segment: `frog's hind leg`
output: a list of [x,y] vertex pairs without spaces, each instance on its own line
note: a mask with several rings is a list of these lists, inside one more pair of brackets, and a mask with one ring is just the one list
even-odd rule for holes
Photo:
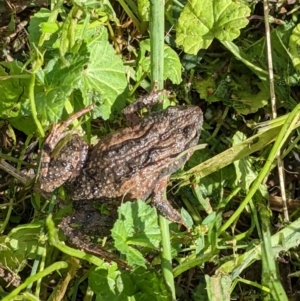
[[62,230],[68,241],[71,245],[86,252],[100,257],[105,259],[109,262],[114,261],[122,267],[128,269],[129,267],[126,263],[118,258],[108,251],[104,249],[97,244],[91,242],[86,236],[92,235],[99,238],[103,238],[110,235],[110,231],[117,217],[117,207],[113,206],[109,208],[109,214],[102,213],[93,207],[96,206],[101,206],[102,201],[90,201],[80,200],[73,203],[74,213],[70,216],[64,217],[58,226]]
[[161,214],[169,220],[173,222],[181,224],[187,227],[178,211],[174,209],[168,201],[168,200],[164,198],[164,191],[166,188],[169,177],[164,177],[159,180],[159,181],[154,189],[152,199],[152,203],[157,209]]

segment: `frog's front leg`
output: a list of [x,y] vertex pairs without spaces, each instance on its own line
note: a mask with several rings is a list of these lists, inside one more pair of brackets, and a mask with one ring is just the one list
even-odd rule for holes
[[81,138],[76,134],[60,151],[55,157],[56,158],[51,159],[51,154],[47,149],[47,144],[44,148],[44,152],[42,158],[41,169],[39,177],[40,188],[47,192],[51,192],[62,185],[67,181],[71,181],[78,176],[86,160],[88,152],[88,144]]
[[141,109],[146,108],[150,111],[150,108],[159,103],[162,102],[161,97],[161,96],[165,94],[165,95],[169,96],[169,91],[165,90],[161,90],[157,91],[155,86],[153,90],[148,94],[144,95],[140,97],[135,101],[134,102],[123,109],[123,113],[126,117],[126,118],[132,125],[136,125],[139,121],[141,119],[139,119],[137,114]]
[[159,181],[155,187],[153,192],[152,199],[152,203],[157,209],[161,214],[169,220],[173,222],[181,224],[187,227],[178,211],[173,208],[170,204],[167,199],[164,198],[164,192],[167,186],[168,181],[169,177],[164,177],[159,180]]
[[60,125],[55,124],[52,129],[44,144],[41,160],[41,167],[38,182],[39,180],[40,188],[47,192],[51,192],[63,184],[68,180],[70,181],[76,177],[77,177],[86,159],[88,151],[88,144],[76,134],[74,137],[63,146],[56,156],[52,158],[54,151],[59,143],[66,134],[64,132],[67,127],[76,119],[92,110],[93,106],[92,105],[75,113]]

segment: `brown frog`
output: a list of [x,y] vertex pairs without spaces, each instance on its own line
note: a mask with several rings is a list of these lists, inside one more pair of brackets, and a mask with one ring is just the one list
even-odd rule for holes
[[[51,160],[50,155],[61,138],[64,129],[70,122],[69,120],[52,132],[45,142],[41,171],[39,180],[41,188],[46,191],[50,192],[65,182],[66,187],[71,199],[75,201],[80,200],[103,199],[113,202],[117,199],[123,198],[127,200],[140,199],[144,200],[151,196],[152,203],[162,215],[171,221],[183,224],[181,216],[169,203],[163,196],[170,175],[181,167],[191,155],[193,151],[188,151],[182,155],[181,153],[196,145],[199,139],[203,118],[202,110],[195,106],[174,106],[160,112],[151,113],[146,117],[137,121],[133,125],[113,133],[102,139],[93,147],[89,150],[88,144],[77,135],[63,147],[55,159]],[[136,108],[140,109],[144,101],[140,99],[126,110],[129,116]],[[155,102],[161,92],[151,93],[146,99]]]

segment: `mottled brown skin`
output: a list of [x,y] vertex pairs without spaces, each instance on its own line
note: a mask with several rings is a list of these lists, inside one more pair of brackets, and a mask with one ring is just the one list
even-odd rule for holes
[[165,217],[174,222],[183,223],[180,214],[162,197],[167,184],[169,176],[182,166],[193,152],[191,151],[179,157],[182,152],[196,145],[199,139],[202,123],[202,111],[196,106],[177,106],[168,108],[161,112],[154,113],[142,119],[136,124],[111,134],[104,138],[87,153],[87,145],[79,136],[75,136],[61,151],[58,156],[47,165],[47,174],[39,179],[43,190],[52,191],[56,186],[60,186],[64,180],[72,200],[95,199],[107,198],[112,199],[124,198],[126,200],[140,199],[144,200],[152,195],[152,202]]
[[[89,107],[73,115],[60,126],[55,126],[45,142],[39,181],[41,188],[47,192],[51,192],[58,187],[65,184],[73,204],[74,213],[70,216],[64,217],[59,225],[70,243],[77,248],[82,249],[89,253],[105,258],[109,261],[114,260],[124,268],[129,268],[126,264],[96,244],[85,239],[84,235],[95,235],[99,237],[107,236],[117,217],[118,199],[127,200],[146,199],[151,195],[152,203],[165,217],[172,221],[183,224],[181,216],[169,203],[163,196],[170,175],[183,165],[193,152],[189,149],[198,143],[203,120],[202,111],[197,107],[170,107],[162,112],[154,113],[143,119],[138,119],[134,112],[145,105],[148,107],[159,100],[159,96],[163,91],[158,91],[138,100],[123,111],[130,119],[132,126],[120,130],[107,136],[90,150],[86,142],[76,135],[51,159],[53,153],[61,139],[65,135],[64,131],[73,120],[81,116],[93,108]],[[109,212],[105,214],[94,208],[95,203],[98,207],[104,205]]]
[[100,211],[95,209],[95,203],[98,207],[105,200],[97,201],[84,200],[82,201],[74,201],[73,208],[75,210],[75,214],[63,218],[59,225],[67,238],[69,243],[79,249],[84,250],[89,253],[103,258],[109,262],[114,261],[120,266],[125,269],[131,268],[123,261],[104,249],[103,249],[96,243],[86,238],[85,235],[101,237],[109,236],[112,227],[117,218],[117,203],[115,202],[108,204],[109,210],[109,214],[101,214]]
[[131,199],[146,199],[151,193],[159,180],[163,177],[168,176],[180,167],[186,161],[189,156],[187,154],[178,159],[176,157],[185,150],[197,144],[200,133],[200,109],[197,107],[170,107],[163,112],[153,114],[141,120],[141,122],[135,126],[123,129],[104,138],[95,146],[89,155],[85,166],[80,174],[74,182],[74,187],[80,188],[72,191],[72,199],[78,199],[83,198],[90,199],[102,197],[107,197],[112,198],[126,196]]

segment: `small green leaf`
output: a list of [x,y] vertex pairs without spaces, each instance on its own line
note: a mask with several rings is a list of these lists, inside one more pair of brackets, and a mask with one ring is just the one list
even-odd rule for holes
[[100,18],[88,24],[82,24],[80,23],[76,25],[76,29],[75,36],[76,34],[76,39],[81,40],[83,40],[88,43],[95,39],[95,36],[97,36],[103,32],[104,29],[105,31],[104,23],[107,21],[105,17],[101,18]]
[[212,42],[214,38],[216,38],[221,41],[232,41],[240,35],[240,29],[245,27],[248,23],[247,16],[250,16],[250,10],[248,6],[241,1],[221,0],[216,1],[212,0],[208,0],[204,1],[200,0],[193,0],[188,1],[181,14],[178,21],[176,42],[178,46],[183,46],[185,53],[196,54],[201,49],[207,49]]
[[130,246],[127,246],[125,253],[126,255],[126,260],[130,266],[134,266],[132,265],[146,267],[146,261],[141,252],[134,248]]
[[107,268],[98,268],[89,273],[89,285],[97,296],[96,300],[127,301],[129,296],[130,297],[134,296],[134,300],[145,301],[151,300],[156,301],[167,301],[172,299],[170,291],[162,276],[155,271],[149,268],[146,269],[141,267],[128,271],[124,271],[122,272],[118,270],[116,265],[111,266],[107,263]]
[[196,90],[200,95],[201,98],[206,100],[209,102],[220,101],[220,98],[215,96],[214,93],[216,88],[216,84],[214,79],[212,78],[214,77],[208,77],[208,78],[200,80],[197,80],[197,78],[194,82],[194,86]]
[[1,238],[0,236],[0,266],[3,270],[3,268],[8,268],[8,270],[13,271],[17,273],[21,271],[26,267],[27,263],[27,259],[24,252],[15,252],[15,249],[11,247],[10,242],[10,241],[6,236],[2,236]]
[[137,0],[138,8],[139,15],[142,21],[149,21],[150,4],[150,1],[148,0]]
[[208,225],[214,222],[216,218],[216,213],[215,211],[211,213],[207,216],[206,216],[202,222],[202,225]]
[[12,229],[6,238],[5,242],[10,245],[11,249],[13,249],[15,256],[21,255],[21,256],[32,259],[35,258],[37,249],[39,244],[47,239],[43,234],[43,223],[35,223],[33,224],[29,224],[18,226]]
[[41,25],[40,26],[42,33],[45,33],[52,34],[56,32],[60,29],[60,27],[58,23],[59,22],[43,22],[39,24]]
[[193,220],[191,216],[188,212],[189,211],[185,210],[182,206],[181,211],[181,215],[183,219],[185,224],[190,228],[192,228],[193,224]]
[[161,238],[160,235],[160,231],[158,226],[156,210],[146,204],[142,201],[138,201],[134,202],[125,202],[118,210],[119,217],[112,230],[112,236],[115,241],[115,247],[122,253],[126,255],[128,264],[131,265],[136,265],[145,266],[145,261],[141,252],[131,246],[132,245],[145,247],[153,249],[158,247]]
[[[253,169],[253,163],[250,157],[249,156],[236,161],[234,161],[236,175],[236,179],[235,184],[238,187],[242,187],[244,191],[248,191],[249,188],[253,181],[257,178],[257,174]],[[235,145],[245,140],[246,140],[246,136],[242,133],[240,132],[236,132],[236,133],[233,137],[233,145]]]
[[199,237],[195,240],[196,250],[196,254],[198,254],[203,250],[205,246],[205,242],[204,235],[201,235],[201,233],[199,233]]

